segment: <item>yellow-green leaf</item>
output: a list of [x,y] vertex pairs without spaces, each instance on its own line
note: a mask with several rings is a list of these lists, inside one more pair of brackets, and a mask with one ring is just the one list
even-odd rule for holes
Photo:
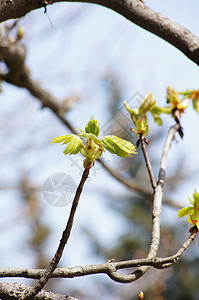
[[178,212],[178,218],[183,217],[189,214],[194,212],[194,208],[192,207],[187,207],[180,209]]
[[80,151],[82,143],[81,139],[76,135],[72,135],[74,136],[64,142],[64,144],[67,144],[67,146],[64,151],[64,153],[65,155],[70,154],[70,155],[72,154],[76,154]]
[[118,137],[111,135],[107,136],[105,136],[102,140],[104,146],[108,151],[121,157],[125,157],[134,154],[136,154],[135,146],[130,142],[122,139]]
[[94,117],[94,115],[90,120],[85,127],[85,132],[88,133],[94,134],[94,135],[98,137],[100,131],[100,127],[98,122],[97,121]]
[[144,115],[155,105],[156,101],[152,99],[154,98],[153,97],[152,93],[149,93],[144,99],[139,108],[139,113],[140,115]]
[[51,143],[58,143],[63,142],[67,139],[68,135],[64,135],[64,136],[55,137],[52,141]]

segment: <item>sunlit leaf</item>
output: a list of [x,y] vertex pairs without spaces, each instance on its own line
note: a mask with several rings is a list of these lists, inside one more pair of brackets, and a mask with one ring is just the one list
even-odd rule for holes
[[121,157],[125,157],[134,154],[136,154],[135,146],[130,142],[122,139],[118,137],[111,135],[107,136],[105,136],[102,140],[104,146],[108,151]]

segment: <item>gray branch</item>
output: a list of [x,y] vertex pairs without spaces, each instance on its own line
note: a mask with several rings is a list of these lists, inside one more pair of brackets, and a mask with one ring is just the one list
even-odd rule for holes
[[[27,285],[19,283],[14,283],[0,282],[0,299],[3,300],[11,300],[20,299],[19,297],[24,293],[28,292],[33,290],[33,288]],[[78,300],[77,298],[71,297],[66,295],[56,294],[55,293],[43,290],[33,299],[38,300],[44,300],[42,299],[49,300]]]
[[[164,258],[149,258],[151,257],[146,258],[123,261],[117,262],[109,261],[103,264],[98,264],[72,267],[68,268],[58,268],[51,274],[50,278],[69,278],[80,277],[95,274],[106,274],[113,279],[118,282],[132,282],[133,274],[128,275],[124,275],[116,274],[116,271],[119,270],[129,268],[145,266],[151,266],[158,269],[162,269],[167,268],[176,263],[180,258],[184,252],[191,244],[195,238],[197,233],[197,229],[198,228],[194,227],[190,235],[181,247],[174,255]],[[2,268],[0,271],[0,278],[11,277],[19,277],[35,279],[40,279],[43,275],[45,273],[45,269],[37,269],[15,268]],[[1,285],[0,288],[1,291]]]
[[[135,24],[158,36],[172,45],[178,49],[187,56],[187,57],[198,65],[199,65],[199,39],[195,36],[188,30],[179,24],[172,21],[163,15],[154,11],[139,0],[77,0],[74,2],[84,2],[98,4],[111,9],[116,12],[123,16]],[[18,18],[23,16],[32,10],[36,9],[41,7],[38,0],[12,0],[4,1],[0,0],[0,22],[13,18]],[[59,2],[71,2],[66,0],[53,0],[52,3]]]

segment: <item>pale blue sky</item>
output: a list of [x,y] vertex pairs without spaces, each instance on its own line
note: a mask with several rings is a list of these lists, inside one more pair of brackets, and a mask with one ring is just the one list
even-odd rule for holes
[[[106,95],[100,77],[105,78],[112,72],[116,72],[118,82],[122,88],[123,96],[127,101],[136,91],[144,95],[151,91],[159,104],[165,104],[166,87],[170,85],[179,91],[199,88],[199,68],[175,48],[159,38],[131,23],[113,11],[96,5],[69,3],[52,5],[48,7],[48,13],[53,24],[53,29],[42,9],[28,14],[21,22],[25,29],[24,41],[28,51],[27,63],[32,72],[34,78],[61,100],[75,93],[81,96],[80,102],[76,104],[67,117],[77,128],[83,128],[93,113],[103,126],[109,118],[106,101]],[[3,84],[3,92],[1,96],[1,107],[0,136],[7,141],[2,143],[1,152],[2,173],[0,177],[1,183],[17,182],[17,174],[22,171],[28,174],[32,184],[41,186],[46,177],[56,172],[68,172],[78,184],[80,178],[79,169],[72,167],[71,160],[65,158],[59,145],[49,145],[51,139],[55,136],[64,134],[68,132],[47,108],[41,111],[39,101],[32,99],[26,91]],[[90,224],[97,231],[98,239],[108,242],[115,239],[108,234],[116,228],[119,233],[122,227],[121,219],[116,219],[106,208],[106,199],[95,192],[97,188],[106,190],[111,187],[117,193],[124,193],[126,189],[112,179],[96,164],[96,170],[91,172],[91,180],[85,189],[77,215],[74,231],[74,237],[70,242],[64,257],[70,260],[71,264],[79,264],[94,263],[93,256],[87,256],[90,252],[84,239],[78,253],[75,257],[73,250],[79,237],[80,225]],[[182,123],[185,130],[184,140],[173,146],[169,155],[168,168],[172,173],[172,166],[180,152],[188,153],[187,165],[199,169],[198,150],[198,141],[199,115],[190,108],[183,117]],[[195,35],[199,36],[198,16],[199,6],[199,1],[160,1],[150,0],[146,4],[192,31]],[[41,198],[45,220],[53,229],[53,235],[49,242],[51,257],[54,250],[51,242],[58,240],[66,219],[65,215],[70,208],[63,209],[51,207]],[[4,262],[5,266],[9,265],[20,266],[29,264],[30,253],[24,250],[23,257],[11,261],[12,251],[12,242],[7,238],[5,233],[5,245],[7,257]],[[199,188],[197,172],[193,180],[175,195],[175,199],[181,199],[186,204],[186,194],[191,195],[194,188]],[[5,201],[9,203],[10,207],[15,207],[14,198],[19,196],[4,192],[0,207],[1,211],[6,209]],[[25,234],[23,220],[9,233],[13,236]],[[163,126],[162,131],[173,122],[167,120]],[[106,223],[106,231],[98,223]],[[156,150],[158,158],[161,153],[161,148]],[[67,21],[73,18],[72,25]]]

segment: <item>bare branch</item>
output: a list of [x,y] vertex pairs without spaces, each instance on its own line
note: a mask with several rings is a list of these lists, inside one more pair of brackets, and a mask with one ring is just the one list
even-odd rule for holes
[[[10,300],[19,299],[19,295],[21,295],[21,293],[25,293],[29,292],[33,290],[33,288],[27,285],[19,283],[14,283],[0,282],[0,299],[5,300]],[[38,300],[44,300],[42,299],[49,300],[79,300],[76,298],[65,295],[56,294],[52,292],[43,290],[33,299]]]
[[[171,127],[168,133],[163,150],[163,152],[160,164],[159,178],[156,186],[156,184],[149,159],[147,154],[144,142],[144,138],[141,136],[141,140],[142,148],[147,167],[149,174],[154,190],[153,199],[152,222],[152,235],[150,247],[149,252],[147,258],[152,259],[156,257],[159,248],[160,240],[160,221],[162,206],[162,202],[163,194],[162,190],[164,185],[165,175],[165,171],[167,159],[168,152],[170,148],[173,139],[175,135],[176,131],[178,131],[180,127],[179,123],[175,124],[177,125]],[[145,265],[141,267],[132,273],[127,275],[119,274],[115,265],[110,263],[109,270],[108,274],[112,279],[116,281],[125,283],[134,281],[141,277],[148,271],[149,267]]]
[[35,97],[40,100],[41,104],[42,104],[42,108],[47,107],[51,109],[55,114],[59,115],[59,119],[71,130],[69,131],[76,132],[71,125],[64,117],[65,113],[71,108],[59,102],[48,92],[40,86],[38,82],[34,81],[31,77],[30,72],[25,63],[26,57],[26,50],[24,45],[18,42],[14,43],[9,43],[7,39],[6,33],[4,29],[4,24],[0,24],[0,60],[3,60],[6,64],[9,70],[7,73],[0,73],[0,79],[21,88],[25,88]]
[[[74,2],[82,2],[93,3],[98,4],[111,9],[118,13],[137,25],[158,36],[168,42],[172,45],[178,49],[199,66],[199,39],[195,36],[188,30],[182,26],[170,20],[161,14],[154,11],[139,0],[77,0]],[[10,0],[6,1],[0,1],[0,22],[7,20],[11,18],[16,18],[24,16],[27,13],[34,9],[40,8],[41,6],[38,0]],[[71,2],[66,0],[54,0],[49,2],[53,3],[58,2]]]
[[[100,273],[105,273],[111,278],[116,281],[125,283],[134,281],[140,277],[147,271],[150,266],[157,268],[166,268],[178,261],[180,257],[192,242],[197,234],[197,229],[194,228],[189,238],[182,246],[176,254],[170,257],[164,258],[156,258],[160,241],[160,220],[163,194],[162,190],[165,183],[165,171],[168,152],[175,134],[180,128],[180,123],[170,128],[164,147],[160,165],[159,175],[157,185],[156,184],[150,163],[143,140],[141,138],[142,147],[152,186],[154,190],[153,201],[153,210],[152,215],[153,219],[152,236],[150,248],[147,258],[122,262],[108,262],[105,264],[81,267],[68,268],[63,272],[69,272],[67,277],[72,277]],[[119,13],[134,23],[162,38],[181,51],[194,62],[199,65],[199,39],[186,29],[178,24],[171,21],[167,18],[155,12],[138,0],[76,0],[76,2],[84,2],[95,3],[110,8]],[[24,87],[28,89],[30,93],[39,99],[43,105],[49,107],[72,132],[75,132],[72,126],[64,117],[66,110],[54,98],[31,79],[28,69],[25,64],[26,51],[23,45],[16,43],[12,45],[0,44],[0,59],[3,59],[10,70],[5,74],[0,74],[1,79],[20,87]],[[85,169],[73,202],[69,218],[58,248],[49,266],[45,271],[41,270],[35,273],[39,281],[33,288],[18,284],[0,284],[0,295],[2,299],[32,299],[41,299],[40,294],[45,293],[42,289],[48,280],[64,270],[60,268],[55,270],[60,260],[66,244],[70,235],[76,210],[81,192],[89,173],[89,169]],[[0,22],[9,18],[22,16],[33,9],[40,7],[37,0],[10,0],[6,1],[0,1]],[[120,274],[117,270],[130,267],[140,267],[131,274]],[[30,276],[29,270],[23,273],[23,277]],[[67,296],[62,296],[59,299],[75,299]],[[138,186],[134,185],[134,190],[139,190]],[[47,299],[48,295],[43,295],[43,299]],[[54,2],[60,2],[63,0],[55,0]],[[52,295],[51,299],[57,299]],[[112,172],[116,178],[117,176]]]
[[171,146],[171,143],[175,136],[175,133],[180,129],[180,125],[178,122],[177,124],[171,127],[168,134],[167,139],[164,146],[163,151],[162,157],[161,159],[159,175],[158,180],[158,184],[161,184],[162,186],[163,187],[165,183],[165,179],[166,175],[165,173],[167,158],[168,153]]
[[140,134],[140,135],[139,139],[141,143],[141,147],[144,157],[146,165],[149,175],[151,183],[153,189],[154,191],[156,187],[156,183],[152,168],[149,157],[148,156],[147,149],[146,151],[145,139],[143,135],[144,134]]
[[[129,189],[147,198],[152,200],[151,193],[152,192],[148,189],[144,188],[144,187],[139,185],[139,183],[131,178],[126,177],[124,176],[116,170],[112,168],[111,168],[106,164],[104,162],[101,158],[96,161],[100,163],[107,172],[112,176],[119,182],[126,186]],[[164,204],[166,204],[168,205],[179,209],[183,207],[182,206],[176,203],[173,200],[166,198],[163,199]]]
[[[151,266],[155,268],[160,269],[167,268],[176,263],[185,251],[191,244],[195,238],[197,233],[197,229],[198,228],[194,227],[188,239],[174,255],[164,258],[151,258],[137,259],[125,261],[115,262],[109,262],[102,264],[89,265],[85,266],[81,266],[66,268],[58,268],[51,274],[50,278],[71,278],[78,277],[95,274],[99,274],[103,273],[106,274],[116,281],[123,282],[132,282],[136,276],[132,274],[128,275],[118,275],[117,270],[128,268],[144,266]],[[37,279],[41,278],[45,272],[45,269],[34,269],[12,268],[2,268],[0,271],[0,277],[19,277]],[[137,273],[138,278],[139,273]]]
[[33,290],[29,293],[24,295],[21,299],[33,299],[34,296],[38,294],[47,282],[52,274],[56,268],[60,260],[67,242],[68,242],[72,228],[73,223],[75,214],[79,201],[80,195],[81,195],[84,184],[88,177],[90,169],[84,169],[81,180],[78,187],[77,188],[75,196],[73,202],[68,220],[66,226],[65,230],[64,230],[57,250],[55,254],[48,267],[42,276],[39,281],[35,286]]
[[165,172],[166,167],[167,157],[171,144],[171,143],[175,136],[175,134],[178,130],[180,125],[176,124],[175,126],[172,126],[169,130],[163,149],[163,152],[160,164],[158,180],[157,185],[155,189],[153,207],[152,216],[153,224],[152,235],[152,239],[149,254],[148,258],[149,257],[153,257],[157,255],[158,247],[159,249],[160,235],[160,220],[162,205],[162,199],[163,195],[162,190],[165,182],[166,170]]

